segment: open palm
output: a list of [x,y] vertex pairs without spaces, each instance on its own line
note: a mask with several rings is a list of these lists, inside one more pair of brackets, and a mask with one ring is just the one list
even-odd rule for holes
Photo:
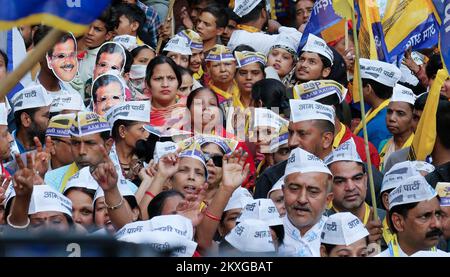
[[223,159],[223,173],[222,184],[223,186],[235,189],[239,187],[243,183],[247,176],[249,172],[249,164],[244,165],[247,158],[249,154],[243,153],[242,149],[240,149],[235,151],[229,155],[225,155]]

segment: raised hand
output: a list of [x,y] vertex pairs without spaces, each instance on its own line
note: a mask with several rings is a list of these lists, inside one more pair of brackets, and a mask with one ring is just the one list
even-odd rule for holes
[[176,209],[178,214],[182,215],[190,219],[194,227],[198,226],[203,218],[203,214],[200,208],[203,201],[206,197],[206,193],[208,186],[207,182],[203,186],[197,189],[196,193],[187,195],[185,199],[179,203]]
[[170,153],[162,156],[159,161],[157,167],[157,174],[165,178],[169,178],[175,174],[178,170],[179,164],[178,152],[176,153]]
[[26,153],[27,166],[25,166],[19,154],[15,154],[15,158],[19,169],[16,172],[13,177],[14,189],[17,197],[27,196],[31,196],[33,189],[33,185],[40,179],[42,180],[38,175],[34,167],[34,162],[32,157],[32,153]]
[[250,164],[245,164],[248,154],[243,152],[242,147],[232,153],[223,157],[223,162],[222,171],[223,169],[222,186],[223,186],[233,191],[237,188],[242,185],[246,178],[249,172]]
[[36,146],[37,151],[34,157],[34,160],[35,168],[39,175],[43,178],[49,167],[49,163],[51,159],[51,150],[53,146],[53,142],[49,136],[47,136],[46,139],[45,143],[45,147],[43,147],[39,139],[36,137],[33,139]]
[[11,181],[11,177],[7,177],[4,175],[0,175],[0,185],[1,183],[0,190],[0,204],[3,203],[6,198],[6,194],[5,196],[8,187]]
[[93,178],[97,181],[99,185],[105,192],[114,188],[117,186],[118,179],[118,175],[116,171],[115,167],[108,154],[104,146],[100,146],[103,158],[101,163],[94,167],[91,166],[91,174]]

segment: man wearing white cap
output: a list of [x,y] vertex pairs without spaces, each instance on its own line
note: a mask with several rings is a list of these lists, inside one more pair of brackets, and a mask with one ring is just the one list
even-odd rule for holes
[[74,162],[70,164],[48,172],[45,175],[45,182],[62,193],[70,177],[71,177],[80,169],[87,166],[95,166],[103,161],[102,150],[103,149],[109,153],[113,143],[110,133],[111,129],[107,121],[102,117],[92,112],[79,112],[73,121],[69,131],[71,144],[71,150],[74,157]]
[[425,178],[419,175],[415,175],[407,179],[403,182],[389,194],[389,218],[391,229],[394,234],[392,239],[388,244],[388,249],[380,253],[379,256],[384,257],[403,257],[410,256],[419,251],[426,250],[437,251],[438,255],[445,252],[440,251],[435,248],[442,234],[441,215],[440,204],[435,190],[426,182]]
[[192,54],[191,48],[189,47],[189,43],[187,38],[183,36],[175,35],[169,40],[163,50],[163,55],[164,55],[170,58],[178,65],[185,68],[189,68],[189,61]]
[[46,136],[49,136],[52,142],[50,153],[51,154],[50,169],[56,169],[69,164],[73,162],[74,158],[71,149],[70,133],[69,131],[72,124],[73,119],[75,118],[75,114],[60,114],[53,116],[50,120],[49,125],[46,132]]
[[0,103],[0,158],[1,174],[6,175],[4,176],[9,176],[9,174],[5,169],[3,166],[3,162],[2,161],[9,159],[11,155],[11,149],[10,144],[15,141],[14,140],[8,129],[8,124],[7,119],[8,115],[8,111],[7,107],[5,103]]
[[416,97],[412,90],[397,83],[393,90],[393,94],[387,107],[386,124],[388,129],[393,136],[392,138],[382,141],[379,146],[380,152],[380,170],[383,171],[385,163],[390,155],[391,154],[396,151],[411,146],[414,137],[413,128],[413,107]]
[[328,168],[321,159],[310,153],[300,148],[295,148],[291,153],[287,162],[283,190],[287,214],[283,219],[283,223],[285,230],[285,236],[284,243],[280,248],[280,254],[288,256],[307,257],[320,257],[320,241],[322,230],[325,224],[326,218],[323,214],[328,204],[332,200],[333,194],[331,185],[332,175]]
[[[290,99],[291,118],[289,124],[289,132],[288,145],[291,150],[299,147],[313,154],[322,159],[324,159],[332,150],[335,131],[335,117],[333,108],[331,106],[323,105],[317,102],[310,100],[296,100]],[[287,162],[285,161],[265,170],[259,177],[256,184],[255,193],[255,198],[266,198],[268,192],[273,185],[277,181],[283,176]]]
[[48,125],[50,114],[50,106],[52,103],[52,97],[47,92],[42,85],[37,85],[33,86],[30,86],[16,93],[11,100],[13,110],[17,129],[12,132],[19,154],[35,149],[36,146],[34,140],[35,136],[39,139],[41,143],[44,143],[46,130]]
[[353,139],[349,139],[333,151],[325,160],[325,162],[333,175],[333,184],[332,188],[333,196],[333,204],[329,214],[332,213],[349,212],[358,217],[372,234],[371,241],[375,241],[381,238],[381,221],[385,216],[385,210],[377,209],[378,216],[381,220],[373,219],[373,207],[370,207],[365,201],[367,194],[368,185],[367,180],[366,167],[359,156]]
[[[360,59],[362,86],[365,101],[372,107],[366,114],[367,130],[369,141],[373,143],[376,148],[379,148],[380,142],[392,136],[387,128],[385,120],[387,112],[387,106],[393,93],[393,89],[401,76],[401,71],[395,66],[388,63],[375,60]],[[363,137],[363,126],[361,121],[353,132],[359,136]]]
[[334,55],[331,49],[324,40],[312,34],[309,34],[306,44],[304,45],[302,49],[296,66],[295,75],[297,82],[301,83],[313,80],[326,79],[330,74],[334,59]]
[[321,236],[321,242],[320,251],[322,257],[363,257],[367,256],[367,246],[369,233],[358,217],[348,212],[342,212],[331,215],[327,220]]
[[[262,32],[268,26],[269,18],[269,14],[266,7],[266,1],[262,0],[249,1],[241,0],[236,0],[233,11],[239,18],[237,28],[232,34],[228,43],[228,47],[233,50],[240,44],[245,44],[251,46],[257,51],[267,55],[271,46],[275,44],[275,42],[279,40],[279,35],[274,35],[266,34]],[[300,41],[302,34],[294,28],[276,26],[278,33],[285,33],[290,36],[296,41]]]

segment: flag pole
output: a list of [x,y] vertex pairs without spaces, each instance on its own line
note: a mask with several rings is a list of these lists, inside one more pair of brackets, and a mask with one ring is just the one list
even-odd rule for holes
[[362,82],[361,78],[359,61],[360,57],[360,52],[357,34],[356,29],[356,23],[355,14],[354,1],[352,1],[352,9],[351,9],[353,37],[355,46],[355,57],[358,64],[355,68],[357,71],[358,92],[360,97],[360,102],[361,114],[363,126],[363,131],[365,146],[365,150],[367,161],[367,168],[369,180],[369,185],[371,194],[372,204],[374,215],[374,219],[378,219],[376,200],[373,177],[372,166],[370,155],[368,139],[367,130],[367,124],[365,114],[364,97],[362,91]]
[[4,79],[0,81],[0,102],[3,102],[6,95],[23,77],[26,73],[32,69],[35,64],[39,62],[42,57],[44,57],[46,52],[55,45],[56,42],[60,39],[64,32],[57,29],[53,28],[34,48],[26,57],[19,66]]
[[[175,0],[170,0],[169,2],[168,11],[164,22],[163,25],[167,24],[167,23],[171,18],[173,21],[173,16],[172,16]],[[158,40],[156,50],[155,52],[157,56],[158,55],[160,51],[160,49],[162,45],[162,38],[161,36]],[[171,25],[172,27],[172,24]]]

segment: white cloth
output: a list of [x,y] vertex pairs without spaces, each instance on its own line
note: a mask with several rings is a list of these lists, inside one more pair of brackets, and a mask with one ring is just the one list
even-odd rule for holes
[[237,16],[242,17],[250,13],[262,0],[235,0],[234,2],[234,6],[233,11]]
[[[441,250],[437,249],[435,250],[437,251],[419,251],[409,256],[404,252],[403,251],[399,245],[398,247],[398,251],[399,257],[448,257],[450,253],[447,253]],[[392,257],[388,248],[377,255],[374,257]]]
[[357,151],[353,138],[350,138],[335,149],[324,159],[325,165],[326,163],[328,167],[329,166],[333,163],[339,161],[351,161],[359,163],[363,163]]
[[105,115],[106,119],[113,129],[114,123],[118,120],[125,120],[130,121],[150,123],[150,111],[151,109],[149,101],[126,101],[128,102],[123,102],[114,106],[109,109]]
[[416,97],[412,90],[400,84],[396,84],[394,88],[393,89],[393,94],[390,100],[390,102],[405,102],[414,105],[416,98]]
[[349,212],[340,212],[332,215],[328,218],[323,229],[321,237],[321,243],[329,244],[334,245],[350,245],[357,241],[369,236],[369,233],[359,218]]
[[242,252],[275,252],[275,248],[273,242],[271,232],[269,225],[266,221],[255,219],[246,219],[237,225],[225,236],[225,240],[229,242],[232,246]]
[[6,125],[7,127],[8,123],[7,119],[8,117],[8,110],[5,103],[0,103],[0,125]]
[[328,168],[322,160],[316,156],[298,147],[291,151],[287,163],[285,170],[285,176],[290,175],[288,174],[299,173],[320,172],[332,175],[332,174]]
[[323,39],[316,36],[311,33],[308,36],[306,44],[303,46],[302,51],[311,52],[319,54],[323,56],[329,60],[332,65],[333,63],[334,57],[333,53],[331,49]]
[[48,94],[46,89],[41,85],[34,85],[32,82],[32,85],[26,87],[15,94],[11,101],[12,106],[14,111],[15,112],[28,109],[50,106],[53,100],[52,95]]
[[335,114],[334,109],[330,106],[321,104],[317,102],[312,100],[308,100],[290,99],[289,103],[291,111],[290,117],[290,121],[294,122],[294,123],[303,121],[312,120],[325,120],[330,121],[334,126],[335,122]]
[[283,218],[283,223],[285,231],[285,235],[284,242],[279,248],[279,254],[283,256],[300,257],[320,257],[321,234],[327,218],[326,216],[322,216],[316,224],[302,236],[300,232],[290,221],[287,215]]
[[291,40],[300,41],[302,33],[298,31],[294,28],[286,27],[279,27],[279,34],[272,35],[261,32],[256,32],[252,33],[244,30],[235,30],[232,34],[228,43],[227,47],[233,51],[237,46],[241,44],[245,44],[250,46],[256,50],[254,51],[260,52],[267,56],[270,49],[280,38],[282,33],[284,33],[283,36],[287,35],[293,38]]
[[163,51],[173,52],[178,53],[182,55],[192,55],[192,53],[188,40],[184,37],[176,35],[170,39],[164,48]]
[[236,222],[241,222],[245,221],[249,219],[255,219],[263,221],[269,225],[267,226],[275,226],[283,224],[282,219],[276,207],[271,199],[267,199],[261,198],[263,199],[257,199],[253,201],[249,201],[245,206],[242,211],[240,215],[236,220]]

